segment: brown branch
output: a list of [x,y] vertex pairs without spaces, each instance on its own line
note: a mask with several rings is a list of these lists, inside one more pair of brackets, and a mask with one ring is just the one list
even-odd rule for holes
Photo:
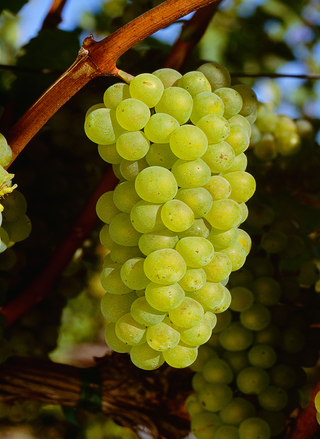
[[91,80],[99,76],[112,76],[119,77],[119,71],[116,66],[116,62],[120,56],[136,44],[160,29],[167,26],[178,19],[217,0],[167,0],[167,1],[141,15],[98,43],[91,38],[86,38],[76,60],[72,65],[33,105],[20,119],[8,133],[7,140],[13,151],[13,161],[33,137],[58,109]]
[[95,208],[98,198],[105,192],[113,189],[117,181],[110,166],[98,184],[93,193],[80,214],[71,227],[66,237],[57,248],[49,262],[41,273],[29,287],[13,300],[4,306],[0,311],[6,316],[8,327],[22,316],[36,304],[40,302],[50,291],[59,276],[68,265],[76,249],[80,247],[85,238],[88,236],[97,220],[96,212]]
[[42,28],[43,29],[52,29],[56,28],[61,21],[62,21],[61,14],[64,7],[67,1],[68,0],[53,0],[53,2],[49,11],[43,23]]
[[[82,382],[80,369],[75,367],[51,362],[47,360],[22,357],[12,357],[0,366],[0,401],[8,403],[18,400],[31,400],[51,404],[61,405],[69,407],[85,407],[96,409],[90,398],[92,394],[101,396],[102,401],[100,409],[104,415],[112,417],[121,423],[135,430],[140,426],[145,426],[153,432],[153,436],[158,439],[161,435],[169,439],[180,439],[188,434],[190,429],[189,418],[184,406],[185,397],[191,392],[190,379],[192,372],[188,370],[177,370],[164,366],[157,370],[149,372],[136,368],[132,363],[128,355],[114,353],[110,356],[106,356],[98,362],[97,366],[90,369],[90,375],[95,382],[90,381],[86,383],[91,391],[81,393]],[[181,386],[186,390],[181,392]],[[176,386],[180,386],[179,392]]]
[[179,39],[175,43],[170,54],[165,63],[164,67],[168,67],[179,70],[187,58],[204,34],[218,7],[222,0],[219,0],[214,3],[212,3],[196,12],[191,19],[184,24]]

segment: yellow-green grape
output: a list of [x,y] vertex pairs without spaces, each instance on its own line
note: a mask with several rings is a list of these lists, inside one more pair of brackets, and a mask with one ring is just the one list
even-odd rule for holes
[[108,224],[110,224],[113,218],[120,213],[120,211],[116,206],[114,202],[113,197],[114,191],[108,191],[99,197],[99,198],[96,205],[96,213],[100,220]]
[[109,233],[112,240],[116,243],[120,245],[127,246],[137,246],[141,235],[133,226],[130,219],[130,215],[127,213],[120,213],[114,217],[111,222],[109,228]]
[[204,387],[198,394],[198,398],[201,405],[207,410],[211,412],[217,412],[221,410],[231,401],[233,396],[233,392],[231,388],[227,384],[219,383],[207,383]]
[[137,202],[141,200],[136,191],[134,182],[130,181],[123,181],[118,184],[115,188],[113,192],[113,201],[116,207],[122,212],[126,213],[130,213],[131,209]]
[[120,274],[121,266],[120,264],[111,264],[104,267],[101,274],[101,284],[104,289],[108,292],[112,294],[117,294],[121,295],[124,294],[129,293],[133,290],[126,285],[122,281]]
[[211,325],[205,317],[199,322],[190,328],[179,329],[181,341],[188,345],[193,346],[198,346],[202,345],[208,341],[212,333]]
[[283,156],[291,156],[296,154],[301,148],[301,139],[298,133],[294,132],[284,132],[276,138],[277,151]]
[[200,237],[186,237],[179,240],[175,248],[181,255],[184,259],[188,267],[195,268],[200,268],[208,264],[212,259],[214,255],[214,250],[213,246],[210,241],[204,238]]
[[229,351],[241,351],[248,348],[252,344],[253,340],[253,332],[250,330],[242,326],[241,322],[233,322],[226,328],[222,330],[219,334],[219,342],[223,348]]
[[173,348],[163,352],[164,359],[171,367],[176,368],[184,368],[189,366],[196,360],[198,351],[198,347],[189,346],[184,343],[181,340],[178,345]]
[[252,285],[252,291],[255,297],[255,301],[263,305],[268,306],[275,305],[279,300],[281,296],[282,292],[280,284],[274,279],[270,277],[263,276],[255,280]]
[[209,226],[208,228],[208,223],[206,224],[202,217],[197,219],[195,219],[191,227],[185,231],[176,233],[180,239],[184,237],[191,236],[198,236],[206,238],[209,235],[210,231]]
[[147,233],[156,232],[162,229],[164,229],[164,225],[161,219],[161,204],[155,204],[142,200],[140,200],[133,206],[130,215],[130,219],[133,226],[138,232],[143,233]]
[[231,167],[235,160],[235,153],[232,147],[231,147],[227,142],[223,141],[215,144],[209,144],[207,149],[205,153],[202,158],[207,164],[209,166],[212,173],[216,173],[225,172]]
[[170,230],[174,232],[182,232],[190,228],[194,221],[194,214],[192,210],[188,205],[183,202],[175,199],[167,201],[162,207],[161,210],[161,219],[164,225]]
[[222,425],[222,426],[218,428],[214,436],[214,439],[239,439],[239,435],[238,430],[239,429],[234,426],[228,425]]
[[198,323],[202,320],[204,316],[204,312],[203,308],[199,302],[190,297],[185,297],[179,305],[175,308],[169,311],[169,317],[172,322],[176,325],[183,328],[190,328]]
[[184,188],[190,188],[199,187],[204,185],[210,180],[211,172],[209,166],[200,158],[191,161],[179,159],[175,162],[173,166],[171,171],[174,176],[179,187]]
[[274,347],[276,347],[279,345],[279,341],[281,337],[281,334],[279,330],[276,325],[270,324],[267,327],[262,330],[258,331],[255,332],[254,339],[254,343],[257,344],[268,344]]
[[121,174],[118,178],[121,180],[125,179],[129,181],[135,181],[136,178],[139,173],[144,169],[148,167],[148,164],[145,158],[142,158],[142,159],[134,161],[130,161],[125,159],[122,159],[119,166],[120,174]]
[[197,439],[211,439],[215,436],[213,435],[222,424],[220,418],[216,413],[205,411],[199,413],[194,415],[191,419],[191,431]]
[[146,275],[152,282],[157,283],[163,285],[169,285],[178,282],[184,275],[186,271],[186,264],[183,258],[176,250],[172,249],[161,249],[153,252],[146,257],[144,264],[144,270]]
[[274,137],[271,133],[266,133],[261,136],[261,137],[253,146],[253,153],[258,159],[263,160],[270,160],[276,157],[277,155],[277,148],[276,141]]
[[256,411],[254,406],[251,402],[244,398],[240,397],[236,397],[231,400],[229,404],[222,409],[219,414],[220,418],[223,423],[235,426],[239,426],[245,419],[252,417],[256,415]]
[[247,131],[242,125],[230,123],[229,126],[229,132],[228,137],[224,139],[233,149],[235,153],[236,156],[242,153],[248,149],[250,142],[250,138]]
[[144,157],[147,153],[149,149],[150,142],[142,131],[131,131],[126,133],[121,134],[117,139],[116,144],[116,148],[119,155],[123,158],[127,160],[134,161],[138,160]]
[[144,169],[139,173],[135,180],[135,188],[138,195],[143,199],[152,203],[164,203],[170,200],[174,197],[177,192],[178,188],[176,179],[171,172],[167,169],[162,167],[157,166],[153,166]]
[[233,228],[238,226],[242,220],[243,215],[242,210],[240,206],[236,201],[228,199],[223,199],[221,200],[214,201],[212,207],[208,213],[205,218],[215,229],[226,230]]
[[153,349],[146,343],[132,347],[130,353],[130,358],[133,364],[141,369],[148,370],[153,370],[158,368],[164,363],[164,359],[162,353]]
[[[150,118],[151,113],[147,105],[143,102],[137,99],[129,98],[124,100],[119,103],[116,109],[116,117],[119,124],[123,129],[130,131],[136,131],[140,130],[145,127]],[[97,143],[108,143],[103,141]],[[96,111],[101,111],[100,109]]]
[[245,394],[258,395],[269,386],[270,381],[270,377],[267,371],[259,367],[249,366],[241,371],[238,375],[236,381],[238,389]]
[[140,237],[138,245],[139,245],[139,248],[143,254],[148,255],[154,251],[162,249],[169,248],[173,249],[178,241],[178,236],[173,232],[169,230],[166,229],[155,232],[145,233]]
[[185,406],[188,413],[191,418],[196,414],[204,411],[203,408],[198,401],[197,394],[193,393],[194,394],[190,394],[185,401]]
[[178,121],[170,115],[165,113],[156,113],[151,116],[149,120],[144,129],[144,133],[149,140],[154,143],[169,143],[170,136],[174,130],[180,126]]
[[227,87],[224,87],[217,89],[213,92],[216,94],[220,97],[224,104],[224,109],[223,118],[228,119],[235,115],[239,113],[242,107],[243,103],[243,101],[241,95],[233,88]]
[[146,299],[150,305],[158,311],[167,312],[177,307],[182,301],[185,297],[185,293],[182,287],[177,283],[169,285],[160,285],[152,282],[147,285],[145,292]]
[[[284,364],[277,364],[270,369],[271,384],[284,389],[287,390],[295,386],[297,379],[297,375],[294,369],[288,365]],[[318,407],[319,403],[319,397],[316,396],[315,400],[316,408]]]
[[240,209],[241,207],[242,215],[241,224],[245,221],[247,220],[249,213],[249,211],[247,206],[244,202],[240,202],[242,203],[239,203]]
[[98,147],[98,152],[101,158],[108,163],[113,164],[120,164],[122,158],[119,154],[116,148],[116,144],[114,142],[113,144],[107,145],[103,145],[99,144]]
[[138,247],[134,246],[124,246],[117,244],[113,243],[113,244],[111,248],[110,253],[111,260],[115,263],[119,264],[123,264],[129,259],[137,257],[141,257],[143,256],[141,252]]
[[[216,313],[222,313],[226,311],[229,307],[231,303],[231,295],[228,289],[226,287],[224,298],[222,302],[214,311]],[[226,282],[226,284],[228,280],[227,278]]]
[[[86,112],[85,114],[85,118],[93,111],[97,109],[104,108],[105,108],[107,107],[105,105],[102,101],[101,103],[95,104],[90,107],[89,108]],[[110,109],[112,108],[108,107],[107,108],[110,108]]]
[[221,249],[220,248],[220,252],[226,255],[230,260],[232,264],[232,271],[235,271],[240,269],[244,264],[245,263],[247,254],[244,248],[240,243],[240,242],[236,241],[236,242],[231,245],[231,246]]
[[237,171],[245,171],[247,167],[248,161],[247,156],[243,153],[239,153],[235,158],[233,164],[223,173],[226,174]]
[[239,233],[237,240],[243,247],[246,253],[246,255],[248,255],[251,249],[252,241],[250,236],[248,233],[241,229],[238,229]]
[[190,369],[197,372],[201,372],[204,365],[210,358],[218,358],[218,356],[216,352],[210,347],[206,344],[205,345],[199,346],[197,360],[191,365]]
[[191,292],[199,289],[203,287],[206,281],[207,277],[205,271],[201,268],[187,268],[186,272],[182,279],[179,282],[180,286],[186,291]]
[[105,340],[108,346],[114,351],[120,353],[126,353],[130,352],[131,347],[132,346],[127,343],[125,343],[121,340],[120,340],[115,331],[115,324],[114,322],[110,322],[107,326],[105,330]]
[[194,214],[195,218],[201,218],[206,215],[212,206],[213,199],[209,191],[203,187],[197,187],[195,188],[191,188],[179,189],[174,199],[182,201],[189,206],[192,210]]
[[228,180],[227,180],[223,177],[220,175],[212,175],[209,180],[203,187],[208,190],[208,191],[212,197],[213,201],[221,200],[227,198],[231,195],[231,186]]
[[271,318],[270,312],[266,306],[256,303],[247,310],[240,313],[240,320],[243,326],[251,330],[257,331],[261,330],[265,328],[269,325]]
[[203,117],[210,114],[214,114],[219,116],[223,116],[224,110],[224,106],[223,102],[215,93],[209,92],[203,92],[196,95],[193,99],[193,104],[192,111],[190,116],[191,122],[195,125]]
[[207,138],[203,131],[199,128],[193,125],[184,125],[179,127],[173,131],[170,137],[170,146],[173,153],[179,158],[185,160],[194,160],[202,156],[205,152],[207,148],[208,144]]
[[131,312],[124,315],[116,322],[115,329],[116,334],[120,340],[133,346],[140,345],[146,342],[146,326],[139,323],[132,317]]
[[130,311],[134,319],[139,323],[147,326],[154,325],[161,322],[166,316],[166,313],[155,309],[155,308],[150,305],[145,296],[136,298],[131,304]]
[[231,87],[235,90],[241,95],[243,102],[243,104],[240,111],[239,110],[239,114],[245,117],[248,116],[254,112],[257,108],[258,102],[257,97],[253,89],[249,86],[245,84],[237,84]]
[[285,132],[297,132],[297,128],[296,124],[290,117],[283,115],[278,115],[277,118],[275,126],[272,131],[277,138],[283,134]]
[[318,413],[319,411],[320,413],[320,392],[318,392],[315,397],[314,401],[315,407]]
[[217,383],[230,384],[234,377],[232,370],[229,365],[226,361],[220,358],[216,357],[217,358],[210,358],[204,365],[202,371],[203,375],[205,379],[208,383]]
[[208,62],[210,63],[205,63],[200,66],[197,70],[202,72],[206,77],[211,85],[212,91],[224,87],[229,87],[231,84],[231,77],[229,71],[225,67],[221,65],[216,62]]
[[[12,193],[6,194],[5,198],[1,198],[1,203],[4,209],[2,213],[2,219],[5,221],[14,221],[18,220],[21,216],[25,214],[27,209],[27,202],[23,194],[19,190],[14,190]],[[0,223],[1,226],[1,220]]]
[[227,141],[227,139],[230,133],[230,129],[228,121],[224,117],[212,114],[210,114],[201,118],[195,125],[204,132],[207,137],[209,144],[215,144],[223,141]]
[[212,92],[211,87],[209,82],[203,73],[199,71],[190,71],[182,76],[178,81],[178,86],[183,88],[187,90],[191,95],[193,97],[199,93],[204,92]]
[[173,326],[170,322],[166,321],[162,321],[158,323],[148,327],[146,335],[149,346],[156,350],[161,352],[166,351],[175,347],[179,343],[180,339],[180,334]]
[[119,295],[106,292],[102,297],[101,302],[101,311],[104,317],[111,322],[116,323],[119,318],[123,315],[129,313],[132,305],[137,298],[137,294],[133,291],[126,294]]
[[149,279],[145,276],[144,271],[144,267],[143,269],[145,259],[137,257],[138,258],[132,258],[128,260],[123,264],[121,268],[120,273],[121,278],[125,285],[126,285],[133,290],[141,290],[145,288],[150,283]]
[[273,386],[269,386],[259,394],[258,399],[259,404],[262,408],[271,411],[279,411],[285,408],[288,402],[288,396],[287,392],[283,389],[278,387]]
[[204,388],[204,387],[207,383],[203,376],[202,372],[197,372],[192,378],[192,386],[195,391],[198,392],[202,389]]
[[251,198],[254,193],[256,188],[256,184],[255,180],[253,176],[247,172],[243,171],[237,171],[224,174],[224,178],[230,183],[231,189],[231,193],[229,198],[239,203],[246,202]]
[[267,422],[260,418],[256,417],[250,417],[245,420],[240,424],[239,429],[239,435],[240,439],[270,439],[271,435],[270,427]]
[[149,150],[146,155],[146,160],[149,166],[160,166],[169,169],[171,169],[177,158],[172,151],[168,143],[154,143],[150,145]]
[[228,119],[229,124],[234,123],[241,125],[247,130],[249,137],[251,136],[252,132],[252,128],[250,123],[246,117],[245,117],[240,114],[237,114]]
[[103,99],[103,100],[105,107],[115,110],[119,103],[124,100],[130,98],[129,85],[128,85],[124,83],[116,83],[107,88],[108,89],[104,92]]
[[14,221],[3,221],[2,225],[3,227],[6,231],[8,235],[11,242],[19,242],[25,239],[30,235],[32,227],[31,222],[29,218],[26,214],[24,214]]
[[147,73],[143,73],[134,77],[130,83],[129,87],[130,95],[134,98],[139,100],[143,102],[150,108],[154,107],[158,103],[161,98],[164,88],[164,87],[160,79],[156,76],[152,74]]
[[[12,159],[12,151],[10,147],[7,142],[6,138],[0,133],[0,166],[3,167],[9,165]],[[0,182],[1,184],[1,180]]]
[[164,90],[160,101],[156,104],[155,109],[156,113],[164,113],[168,114],[173,117],[181,124],[185,124],[189,120],[190,116],[193,106],[193,102],[192,97],[188,91],[182,88],[178,87],[169,87]]
[[268,369],[274,365],[277,359],[277,355],[275,351],[271,346],[263,344],[253,346],[248,353],[248,357],[249,361],[252,366],[260,367],[264,369]]
[[236,242],[239,236],[239,228],[235,227],[228,230],[224,231],[218,229],[212,228],[208,236],[208,239],[213,245],[216,250],[218,249],[225,248],[231,245],[235,242]]
[[227,278],[231,274],[232,268],[232,263],[228,257],[228,256],[216,251],[213,255],[213,257],[209,263],[205,266],[203,268],[206,274],[208,281],[216,283],[216,282],[220,282]]
[[85,120],[84,128],[87,136],[91,141],[98,144],[109,145],[115,143],[117,138],[123,131],[122,126],[118,123],[115,110],[112,110],[108,108],[99,108],[90,112],[87,116]]
[[255,299],[254,294],[248,288],[240,286],[236,286],[238,287],[231,288],[230,291],[232,297],[232,301],[230,307],[231,310],[239,312],[245,311],[250,308],[253,304]]
[[217,312],[224,301],[226,296],[230,295],[230,294],[226,287],[221,284],[220,282],[216,283],[210,282],[206,282],[204,286],[201,288],[192,292],[188,292],[188,296],[200,303],[205,310],[209,310],[213,312]]
[[181,73],[174,69],[168,68],[162,68],[153,72],[153,75],[157,76],[162,82],[163,84],[165,89],[174,85],[178,79],[179,80],[182,76]]
[[211,336],[212,334],[212,330],[216,327],[217,321],[217,315],[214,313],[210,311],[205,311],[205,312],[204,316],[207,321],[209,324],[211,328]]

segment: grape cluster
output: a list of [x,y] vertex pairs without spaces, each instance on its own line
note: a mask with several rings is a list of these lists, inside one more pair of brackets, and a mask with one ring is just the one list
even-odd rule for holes
[[142,369],[154,369],[166,362],[173,367],[187,367],[196,360],[198,347],[208,340],[216,323],[216,315],[226,310],[230,304],[231,296],[226,286],[230,273],[241,268],[251,247],[251,238],[239,226],[248,217],[246,203],[255,191],[255,179],[245,170],[247,165],[245,151],[249,146],[252,122],[255,118],[257,102],[255,94],[249,86],[240,84],[231,87],[230,76],[226,69],[216,63],[206,63],[197,70],[182,75],[173,69],[160,69],[151,74],[139,74],[129,84],[116,83],[104,92],[103,103],[95,105],[88,110],[85,120],[85,131],[90,140],[98,144],[99,153],[104,160],[113,164],[114,171],[120,181],[114,190],[104,193],[97,202],[97,216],[105,223],[100,234],[101,243],[110,251],[103,264],[101,282],[106,292],[101,301],[102,313],[109,322],[105,334],[107,345],[117,352],[129,352],[133,363]]

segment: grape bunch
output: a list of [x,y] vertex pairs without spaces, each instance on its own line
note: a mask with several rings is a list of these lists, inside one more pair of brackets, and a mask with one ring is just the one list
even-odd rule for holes
[[130,84],[117,83],[105,90],[102,104],[96,104],[88,110],[85,120],[85,131],[89,139],[98,144],[99,155],[112,166],[120,181],[113,191],[105,192],[96,203],[97,216],[105,223],[100,233],[101,244],[111,251],[104,260],[101,278],[102,285],[106,292],[101,301],[102,314],[109,321],[104,334],[110,348],[118,352],[130,354],[133,363],[140,368],[151,370],[159,367],[165,362],[176,368],[187,367],[196,360],[198,348],[209,339],[217,319],[216,315],[229,307],[232,298],[226,286],[230,273],[242,267],[250,250],[251,240],[248,234],[239,227],[249,215],[246,203],[255,191],[255,179],[246,171],[247,161],[245,152],[250,143],[251,125],[255,120],[257,101],[255,94],[249,86],[240,84],[231,87],[230,75],[225,68],[215,63],[206,63],[197,70],[182,75],[173,69],[160,69],[151,74],[141,74],[132,79]]

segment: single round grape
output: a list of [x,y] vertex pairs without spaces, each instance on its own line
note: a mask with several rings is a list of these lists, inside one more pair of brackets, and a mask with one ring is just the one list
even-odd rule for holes
[[208,236],[208,240],[212,243],[215,249],[218,249],[225,248],[231,245],[235,242],[237,241],[239,234],[239,229],[235,227],[228,230],[224,231],[218,229],[212,228]]
[[212,439],[214,434],[221,425],[221,421],[216,413],[206,411],[202,412],[194,415],[191,420],[191,431],[197,439]]
[[184,343],[181,340],[178,345],[173,348],[163,352],[164,359],[171,367],[176,368],[182,368],[190,366],[197,358],[198,349],[197,347],[189,346]]
[[138,257],[136,258],[132,258],[128,260],[123,264],[121,268],[120,273],[121,278],[125,285],[126,285],[133,290],[141,290],[145,288],[149,284],[149,280],[144,273],[144,267],[143,269],[145,259]]
[[232,382],[234,375],[230,367],[227,362],[220,358],[210,358],[204,365],[202,371],[204,377],[207,382],[212,383],[218,383],[229,384]]
[[116,148],[116,144],[114,143],[110,145],[103,145],[99,144],[98,147],[98,152],[101,158],[108,163],[113,164],[120,164],[122,158],[119,154]]
[[278,303],[282,293],[280,284],[274,279],[270,277],[261,277],[256,279],[252,285],[252,291],[255,297],[255,301],[261,304],[266,306],[270,306]]
[[210,114],[203,117],[197,122],[196,126],[204,132],[207,137],[209,144],[216,144],[223,141],[227,141],[230,133],[230,129],[228,121],[224,117],[212,114]]
[[200,237],[187,237],[179,240],[176,245],[176,249],[181,255],[184,259],[188,267],[195,268],[200,268],[208,264],[212,259],[214,255],[214,250],[213,246],[210,241],[204,238]]
[[142,344],[146,342],[146,326],[139,324],[132,316],[130,312],[124,315],[116,322],[115,329],[116,334],[120,340],[133,346]]
[[258,102],[257,97],[253,89],[249,86],[245,84],[237,84],[231,87],[235,90],[241,95],[243,102],[243,104],[239,113],[241,115],[245,117],[248,116],[254,112],[257,108]]
[[231,78],[230,74],[226,68],[216,62],[209,62],[201,65],[197,70],[202,72],[206,77],[211,85],[212,91],[224,87],[229,87],[231,84]]
[[203,287],[207,279],[205,271],[201,268],[187,268],[186,272],[182,279],[179,282],[180,286],[186,291],[191,292],[199,289]]
[[204,186],[204,188],[208,190],[212,197],[213,201],[221,200],[229,197],[231,193],[231,186],[228,180],[227,180],[223,177],[220,175],[212,175],[209,180]]
[[253,304],[255,298],[253,293],[248,288],[240,286],[230,289],[230,291],[232,297],[232,301],[230,307],[231,310],[239,312],[245,311],[250,308]]
[[158,231],[149,233],[145,233],[140,237],[138,245],[139,245],[139,248],[143,254],[148,255],[154,251],[162,249],[169,248],[173,249],[178,241],[178,237],[175,233],[169,230],[165,229]]
[[133,303],[137,298],[136,293],[132,291],[126,294],[116,295],[118,294],[112,294],[107,292],[102,296],[101,303],[101,311],[104,317],[108,320],[112,322],[116,323],[121,316],[130,312],[130,308]]
[[109,233],[112,240],[116,243],[120,245],[127,246],[137,246],[141,235],[133,226],[130,219],[130,215],[127,213],[120,213],[114,217],[111,222],[109,228]]
[[190,116],[193,106],[193,102],[192,97],[188,91],[182,88],[178,87],[167,87],[164,91],[160,100],[156,105],[155,109],[157,113],[164,113],[168,114],[173,117],[181,124],[185,124],[189,120]]
[[170,137],[170,146],[173,153],[179,158],[185,160],[194,160],[202,156],[205,152],[208,146],[207,138],[203,131],[199,128],[193,125],[182,125],[173,131]]
[[146,326],[154,325],[161,322],[165,317],[166,313],[157,310],[150,305],[145,296],[136,298],[133,302],[132,301],[129,312],[130,311],[133,317],[137,322]]
[[258,399],[260,406],[264,409],[272,411],[279,411],[285,408],[288,402],[288,395],[286,391],[280,387],[276,387],[271,385],[265,389],[258,395]]
[[104,105],[108,108],[113,109],[115,110],[119,103],[125,99],[130,98],[129,85],[124,83],[116,83],[107,88],[107,89],[104,93],[103,97]]
[[226,328],[221,331],[219,335],[219,341],[223,348],[232,351],[241,351],[248,348],[252,344],[253,340],[253,332],[242,326],[241,322],[233,322]]
[[133,226],[138,232],[143,233],[147,233],[156,232],[163,229],[165,227],[161,219],[161,204],[154,204],[143,200],[139,200],[132,208],[130,214],[130,219]]
[[1,199],[1,203],[4,209],[2,213],[2,219],[5,221],[15,221],[19,219],[19,217],[26,213],[27,207],[27,203],[26,199],[22,193],[18,190],[14,190],[13,192],[8,194],[3,198]]
[[145,296],[149,304],[154,308],[159,311],[166,312],[177,307],[181,303],[185,296],[185,293],[181,286],[177,283],[169,285],[161,285],[151,282],[146,288],[145,292]]
[[101,284],[104,289],[108,292],[112,294],[117,294],[121,295],[124,294],[129,293],[133,290],[126,285],[122,281],[120,274],[121,266],[120,264],[111,264],[104,267],[101,273]]
[[202,372],[198,372],[194,374],[192,378],[192,386],[195,391],[198,392],[202,389],[204,388],[204,387],[207,383],[203,376]]
[[254,193],[256,188],[256,184],[255,180],[253,176],[247,172],[243,171],[237,171],[224,174],[224,178],[229,182],[231,187],[231,191],[230,198],[239,203],[246,202],[251,198]]
[[273,324],[269,324],[267,327],[259,331],[256,331],[254,337],[254,343],[257,344],[267,344],[277,348],[280,342],[281,334],[278,328],[278,327]]
[[151,116],[149,120],[144,129],[144,133],[149,140],[154,143],[169,143],[170,137],[173,131],[180,126],[178,121],[170,115],[165,113],[156,113]]
[[114,202],[113,197],[114,191],[108,191],[101,195],[98,200],[96,206],[96,213],[100,220],[108,224],[110,224],[113,218],[120,213],[120,211],[116,206]]
[[194,415],[204,411],[203,408],[198,401],[197,395],[194,393],[192,394],[190,394],[185,401],[185,407],[190,417],[193,417]]
[[204,317],[200,322],[190,328],[179,329],[181,341],[188,345],[196,347],[202,345],[208,341],[212,333],[211,326],[207,319]]
[[111,349],[116,352],[121,353],[127,353],[131,350],[131,345],[120,340],[115,331],[115,323],[111,322],[106,326],[105,333],[104,332],[105,338],[105,340],[110,349]]
[[290,389],[290,388],[294,387],[297,381],[297,375],[294,369],[288,365],[286,364],[276,364],[270,371],[270,375],[272,384],[277,387],[280,387],[286,390]]
[[271,346],[262,344],[259,344],[254,346],[250,349],[248,353],[248,357],[249,361],[252,366],[260,367],[266,369],[272,367],[275,363],[277,359],[277,355],[275,351]]
[[245,231],[241,229],[238,229],[239,235],[237,239],[237,241],[241,244],[245,251],[245,252],[247,256],[250,252],[252,244],[252,241],[250,235]]
[[223,352],[222,356],[228,363],[233,371],[236,375],[242,370],[249,366],[250,366],[250,364],[248,360],[247,352],[246,350],[238,351],[227,351],[227,350]]
[[247,167],[248,161],[247,157],[245,153],[241,153],[236,156],[234,161],[232,165],[225,171],[224,175],[232,172],[241,171],[245,171]]
[[247,253],[246,252],[243,246],[237,241],[235,243],[230,246],[220,250],[220,252],[228,256],[232,264],[232,271],[233,271],[237,270],[243,266],[246,260]]
[[204,92],[211,92],[211,87],[209,82],[202,72],[198,71],[190,71],[182,76],[178,81],[178,86],[183,88],[187,90],[191,95],[193,97],[199,93]]
[[227,137],[228,138],[222,139],[224,140],[232,147],[234,151],[236,156],[242,153],[248,149],[250,143],[250,139],[246,129],[242,126],[238,124],[229,123],[229,133]]
[[227,142],[223,141],[215,144],[209,144],[207,149],[205,153],[202,158],[207,164],[210,168],[211,172],[214,173],[226,172],[233,164],[235,160],[235,153],[232,147],[231,147]]
[[195,325],[201,321],[204,316],[204,312],[203,308],[198,301],[190,297],[185,297],[182,301],[176,308],[169,310],[169,317],[172,322],[176,325],[183,328],[189,328]]
[[224,424],[228,424],[238,426],[247,418],[252,417],[256,415],[256,411],[254,405],[249,401],[244,398],[240,397],[232,398],[232,401],[225,407],[220,411],[219,415],[221,419]]
[[215,229],[226,230],[233,228],[238,226],[242,219],[242,209],[236,201],[228,199],[223,199],[221,200],[214,201],[212,207],[208,213],[205,218]]
[[152,74],[147,73],[143,73],[134,77],[130,83],[129,88],[130,94],[133,98],[138,99],[146,104],[150,108],[154,107],[158,103],[161,98],[164,88],[164,87],[160,79],[156,76]]
[[172,249],[162,249],[153,252],[146,257],[144,264],[144,270],[147,277],[153,282],[164,285],[169,285],[179,281],[184,275],[186,271],[186,264],[183,258],[176,250]]
[[194,125],[203,117],[209,114],[215,114],[219,116],[223,116],[224,110],[224,105],[222,101],[215,93],[209,92],[203,92],[196,95],[193,99],[193,104],[192,111],[190,117],[191,120]]
[[203,186],[210,180],[211,172],[209,166],[200,158],[191,161],[179,159],[175,162],[173,166],[171,171],[174,176],[179,187],[184,188],[191,188]]
[[121,157],[127,160],[134,161],[138,160],[142,158],[146,155],[148,151],[150,146],[150,142],[142,131],[131,131],[122,134],[118,137],[116,143],[116,147],[117,151]]
[[145,158],[142,158],[142,159],[134,161],[130,161],[125,159],[122,159],[119,166],[120,173],[121,175],[119,179],[125,179],[129,181],[135,181],[136,178],[140,172],[144,169],[148,167],[148,164]]
[[214,312],[218,312],[224,301],[226,296],[230,294],[226,287],[223,286],[220,282],[216,283],[210,282],[206,282],[203,287],[195,291],[188,293],[189,296],[200,303],[205,309],[208,309]]
[[240,424],[239,429],[239,435],[240,439],[270,439],[271,433],[270,428],[267,422],[257,417],[250,417],[245,420]]
[[106,145],[110,145],[116,142],[117,137],[123,132],[123,129],[118,122],[116,118],[116,112],[108,108],[99,108],[94,110],[88,114],[85,120],[84,129],[87,136],[94,143]]
[[123,181],[118,184],[115,188],[113,192],[113,201],[116,207],[121,211],[126,213],[130,213],[131,209],[137,202],[141,200],[136,191],[134,182],[130,181]]
[[258,331],[263,329],[267,327],[270,323],[271,317],[269,310],[264,306],[257,303],[252,305],[249,309],[240,313],[240,320],[243,326],[251,330]]
[[[150,118],[151,113],[148,107],[145,103],[140,100],[132,98],[129,98],[124,100],[119,103],[116,109],[116,117],[118,122],[120,126],[126,130],[131,131],[136,131],[140,130],[145,127]],[[103,141],[97,143],[108,143]],[[101,111],[100,109],[96,111]]]
[[171,169],[177,158],[173,153],[168,143],[152,143],[146,155],[146,160],[149,166],[160,166],[169,169]]
[[229,404],[232,399],[233,393],[231,388],[227,384],[219,383],[209,383],[205,385],[203,389],[199,391],[198,397],[200,404],[208,411],[213,412],[217,412],[221,410],[228,404]]
[[177,182],[173,174],[167,169],[162,167],[157,166],[153,166],[144,169],[139,173],[135,181],[135,188],[139,196],[146,201],[153,203],[164,203],[172,199],[176,194],[178,189]]
[[188,205],[183,202],[175,199],[165,202],[161,209],[161,219],[164,225],[170,230],[174,232],[182,232],[190,228],[194,221],[194,214],[192,210]]
[[190,207],[194,213],[195,218],[201,218],[206,215],[212,206],[213,201],[211,195],[208,190],[203,187],[198,187],[192,188],[179,189],[175,197],[176,200],[182,201]]
[[208,225],[203,219],[204,218],[196,218],[190,228],[182,232],[178,232],[177,234],[180,239],[184,237],[193,236],[197,236],[207,238],[209,234],[210,231]]
[[209,263],[205,266],[203,268],[206,274],[208,281],[216,283],[216,282],[220,282],[227,278],[231,274],[232,268],[232,264],[228,256],[216,251],[213,255],[213,257]]
[[214,439],[239,439],[238,428],[234,427],[236,426],[226,425],[222,425],[222,426],[218,428],[214,435]]
[[147,343],[143,343],[142,345],[132,346],[130,353],[130,358],[133,364],[139,368],[145,370],[154,370],[160,367],[164,363],[164,359],[162,353],[151,348]]
[[241,371],[238,375],[236,381],[238,389],[242,392],[246,394],[254,395],[258,395],[269,386],[270,381],[270,377],[267,371],[259,367],[249,366]]
[[245,117],[240,114],[237,114],[228,119],[229,124],[232,123],[236,123],[243,126],[247,131],[249,136],[250,137],[252,133],[252,128],[250,123]]
[[138,247],[134,246],[124,246],[117,244],[114,243],[112,247],[110,252],[110,256],[113,262],[119,264],[123,264],[129,259],[137,257],[141,257],[143,256],[141,252]]
[[174,69],[168,68],[161,68],[153,72],[153,75],[157,76],[162,82],[163,84],[165,89],[172,86],[176,81],[182,77],[181,73]]
[[147,342],[149,346],[158,351],[162,352],[175,347],[179,343],[180,339],[180,333],[169,324],[165,320],[158,323],[148,327],[146,337],[147,335]]
[[223,117],[227,119],[239,113],[241,109],[243,104],[243,100],[239,92],[233,88],[227,87],[223,87],[218,89],[217,89],[213,92],[216,94],[220,97],[224,104],[224,112]]
[[190,369],[197,372],[202,371],[203,366],[206,362],[208,360],[211,358],[217,358],[218,356],[214,350],[206,344],[205,345],[199,346],[197,360],[191,365]]

